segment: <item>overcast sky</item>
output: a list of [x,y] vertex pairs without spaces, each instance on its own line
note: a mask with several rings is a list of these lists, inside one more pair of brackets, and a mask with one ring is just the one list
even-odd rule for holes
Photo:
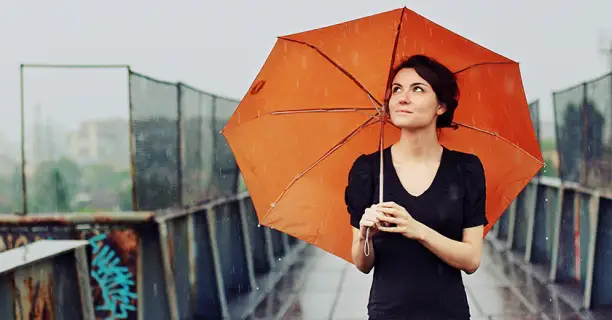
[[[168,81],[183,81],[204,90],[240,99],[262,65],[278,36],[315,28],[397,8],[405,5],[449,29],[521,63],[521,68],[529,100],[542,99],[544,120],[552,119],[550,97],[552,92],[604,74],[609,70],[608,58],[600,52],[600,34],[607,31],[612,37],[612,1],[540,0],[536,1],[518,0],[445,0],[399,1],[331,0],[287,1],[255,0],[249,1],[171,0],[122,1],[46,0],[33,1],[1,0],[0,6],[0,105],[3,111],[0,120],[0,136],[11,139],[19,134],[19,63],[86,64],[129,64],[135,71]],[[126,75],[124,70],[87,71],[35,70],[26,71],[26,123],[33,123],[35,106],[41,104],[40,118],[49,117],[68,128],[86,119],[107,116],[126,116]]]

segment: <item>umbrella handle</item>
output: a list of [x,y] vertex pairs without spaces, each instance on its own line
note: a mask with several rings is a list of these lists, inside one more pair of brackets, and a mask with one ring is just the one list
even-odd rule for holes
[[[379,150],[379,155],[380,159],[379,168],[379,203],[383,202],[383,181],[384,177],[383,172],[383,161],[384,139],[384,127],[386,119],[386,111],[383,105],[379,110],[372,98],[368,93],[368,97],[369,97],[373,105],[377,110],[380,117],[380,127]],[[366,240],[364,246],[364,252],[365,256],[369,256],[370,252],[369,238],[369,234],[370,226],[366,230]]]
[[370,228],[368,227],[366,230],[366,239],[364,247],[364,254],[365,256],[369,256],[370,251],[369,240],[369,232]]

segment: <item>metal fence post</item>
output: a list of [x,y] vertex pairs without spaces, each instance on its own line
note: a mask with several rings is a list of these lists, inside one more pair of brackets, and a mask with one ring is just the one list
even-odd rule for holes
[[595,258],[595,254],[597,242],[597,231],[600,203],[600,193],[597,191],[592,194],[589,203],[589,213],[590,219],[589,227],[590,231],[589,236],[589,243],[586,274],[583,307],[588,310],[591,306],[594,274]]
[[77,275],[79,282],[79,289],[81,300],[82,313],[85,319],[94,319],[95,316],[92,298],[92,291],[90,283],[90,278],[87,257],[86,249],[83,247],[76,249],[74,253],[75,257],[77,271]]
[[284,249],[284,253],[285,255],[288,254],[291,248],[290,244],[289,243],[289,236],[285,233],[283,233],[282,236],[281,241],[282,239],[282,244]]
[[21,142],[21,176],[22,204],[22,210],[24,215],[28,213],[27,196],[27,189],[26,168],[25,145],[25,110],[24,75],[24,66],[22,63],[20,66],[20,108],[21,126],[20,130]]
[[538,183],[536,179],[535,182],[529,184],[530,189],[528,193],[525,206],[527,209],[526,213],[527,221],[527,235],[526,243],[524,259],[525,262],[529,262],[531,260],[531,256],[533,244],[534,235],[535,215],[536,208],[537,204],[538,192]]
[[246,210],[244,200],[240,198],[236,200],[239,204],[239,211],[243,241],[247,266],[248,273],[251,290],[257,290],[256,278],[255,275],[253,257],[253,253],[247,218],[246,215]]
[[552,254],[550,269],[549,277],[549,281],[553,282],[556,280],[557,274],[559,254],[560,240],[561,226],[563,211],[565,188],[562,184],[558,187],[557,202],[557,207],[558,213],[555,217],[555,222],[554,222]]
[[508,217],[508,232],[505,247],[508,248],[512,248],[512,246],[514,239],[514,232],[516,221],[516,212],[517,200],[515,199],[511,204],[509,208]]
[[162,259],[164,267],[164,276],[166,284],[166,293],[168,302],[170,309],[170,315],[173,320],[178,320],[179,318],[178,307],[176,299],[176,291],[174,275],[171,256],[169,248],[169,239],[167,223],[166,221],[159,222],[160,244],[160,248],[162,255]]
[[268,227],[267,226],[264,230],[264,234],[266,246],[266,251],[269,264],[271,269],[273,269],[276,265],[276,261],[274,251],[274,245],[272,237],[272,229]]
[[221,273],[221,262],[220,253],[217,245],[216,236],[216,211],[214,207],[207,211],[207,219],[209,231],[209,236],[211,247],[212,254],[213,258],[214,268],[217,286],[216,290],[217,290],[220,306],[222,318],[228,318],[229,314],[228,305],[225,290],[225,286],[223,277]]
[[132,210],[134,211],[138,210],[137,192],[135,159],[136,151],[136,144],[134,132],[133,106],[132,85],[132,72],[130,67],[128,65],[127,69],[128,79],[128,110],[129,131],[130,165],[130,175],[132,182],[131,190],[132,204]]
[[196,293],[197,287],[196,266],[197,256],[197,244],[195,236],[194,213],[187,214],[187,223],[188,254],[189,272],[189,288],[190,312],[193,312],[195,310],[194,303],[197,303]]
[[184,206],[183,186],[184,176],[183,178],[184,170],[183,166],[185,165],[184,158],[184,137],[183,129],[184,131],[183,122],[182,105],[181,101],[182,97],[182,87],[180,83],[176,83],[177,93],[177,102],[176,100],[177,108],[177,151],[177,183],[178,203],[181,208]]

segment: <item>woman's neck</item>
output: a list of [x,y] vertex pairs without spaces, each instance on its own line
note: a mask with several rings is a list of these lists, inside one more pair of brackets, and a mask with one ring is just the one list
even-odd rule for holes
[[442,147],[438,140],[437,130],[436,130],[435,126],[431,128],[425,128],[422,130],[410,131],[403,129],[399,140],[394,146],[394,154],[400,158],[396,160],[405,161],[420,161],[435,158],[439,158],[442,148]]

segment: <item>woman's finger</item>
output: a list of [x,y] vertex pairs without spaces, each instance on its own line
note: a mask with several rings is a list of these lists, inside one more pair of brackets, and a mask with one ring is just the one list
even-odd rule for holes
[[362,220],[361,224],[366,227],[372,227],[374,226],[374,222],[366,219]]
[[371,210],[373,211],[369,211],[364,214],[364,217],[375,220],[383,214],[382,212]]
[[401,233],[401,228],[397,226],[389,227],[384,227],[380,226],[379,229],[381,231],[393,233]]
[[400,207],[399,205],[394,202],[390,201],[391,202],[383,202],[378,204],[378,206],[382,207],[391,208],[396,208]]
[[382,207],[377,210],[384,214],[396,216],[398,215],[398,210],[394,208],[393,208]]
[[379,220],[390,224],[401,224],[403,220],[392,216],[383,216],[379,218]]

